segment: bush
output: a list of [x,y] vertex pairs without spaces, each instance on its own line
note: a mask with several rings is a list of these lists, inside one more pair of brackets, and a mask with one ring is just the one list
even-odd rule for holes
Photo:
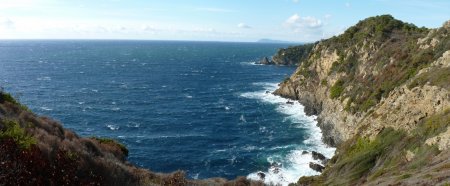
[[342,93],[344,89],[344,82],[343,80],[339,80],[331,87],[330,92],[330,98],[334,99],[339,97]]
[[13,104],[16,105],[20,106],[21,109],[26,110],[30,110],[26,106],[21,104],[17,101],[14,98],[11,94],[3,92],[2,88],[0,88],[0,103],[8,102]]
[[447,68],[443,68],[433,69],[428,72],[422,74],[412,81],[408,86],[409,89],[411,89],[418,86],[422,86],[428,83],[433,86],[437,86],[450,90],[450,67],[445,67]]
[[368,175],[369,171],[373,170],[380,158],[385,157],[395,148],[395,145],[402,141],[402,139],[406,137],[406,133],[389,128],[383,130],[374,140],[370,140],[367,138],[361,137],[357,137],[351,140],[349,140],[341,146],[340,153],[335,165],[330,168],[333,170],[327,170],[324,172],[328,178],[329,183],[345,185],[354,185],[356,181]]
[[25,130],[16,122],[14,121],[3,121],[4,127],[3,131],[0,132],[0,139],[10,138],[14,140],[20,147],[25,149],[29,149],[31,146],[36,144],[36,139],[26,134]]
[[102,144],[106,144],[118,147],[122,152],[125,156],[128,156],[129,151],[128,150],[125,145],[124,145],[117,141],[113,139],[105,138],[91,137],[91,139],[93,139],[97,141]]
[[12,94],[10,94],[0,91],[0,103],[4,103],[5,101],[8,102],[15,104],[19,104],[18,103],[11,95]]

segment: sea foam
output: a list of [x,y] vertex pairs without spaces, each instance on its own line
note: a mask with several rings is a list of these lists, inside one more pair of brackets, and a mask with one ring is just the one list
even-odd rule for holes
[[[320,163],[319,161],[312,158],[311,153],[304,154],[303,151],[308,151],[306,152],[315,151],[321,153],[328,158],[330,158],[334,155],[335,149],[324,144],[321,139],[322,137],[322,133],[320,129],[317,125],[316,116],[307,116],[304,111],[304,106],[299,103],[299,102],[280,97],[271,93],[279,87],[276,83],[254,83],[255,86],[261,86],[263,90],[254,92],[242,93],[240,96],[251,99],[255,99],[272,104],[277,105],[276,111],[286,115],[285,119],[290,120],[294,123],[298,123],[296,127],[299,127],[307,129],[308,133],[307,139],[302,143],[305,145],[300,145],[283,157],[269,156],[266,160],[272,165],[276,164],[281,162],[273,160],[281,158],[285,163],[278,166],[272,166],[267,170],[262,170],[250,174],[246,177],[253,180],[262,180],[267,184],[286,185],[297,182],[300,177],[305,176],[317,175],[321,173],[312,170],[309,166],[310,162]],[[266,176],[263,179],[258,174],[262,173]]]

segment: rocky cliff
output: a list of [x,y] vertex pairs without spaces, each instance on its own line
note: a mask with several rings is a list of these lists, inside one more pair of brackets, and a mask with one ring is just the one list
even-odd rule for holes
[[271,60],[269,58],[265,57],[259,62],[260,64],[271,65],[295,66],[298,66],[302,61],[306,60],[314,44],[304,44],[302,45],[297,46],[293,46],[286,48],[282,48],[278,50]]
[[[442,27],[435,29],[419,28],[411,24],[397,20],[388,14],[369,18],[361,21],[338,36],[316,43],[306,59],[289,79],[280,84],[280,88],[274,93],[282,96],[296,99],[305,105],[307,114],[316,114],[324,135],[324,140],[327,144],[338,147],[337,154],[320,177],[302,178],[299,184],[393,184],[431,184],[450,182],[449,140],[450,120],[450,22],[446,22]],[[419,179],[416,175],[424,176]]]

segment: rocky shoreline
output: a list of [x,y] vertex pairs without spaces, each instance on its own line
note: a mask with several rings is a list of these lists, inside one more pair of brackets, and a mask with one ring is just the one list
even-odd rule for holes
[[[440,183],[450,177],[450,169],[442,169],[440,173],[431,173],[427,179],[414,179],[409,175],[423,175],[432,167],[449,163],[440,158],[449,157],[450,137],[445,131],[450,130],[448,114],[450,110],[450,88],[448,83],[450,74],[450,21],[446,22],[441,28],[433,29],[418,28],[413,25],[396,20],[391,15],[383,15],[362,20],[356,25],[348,29],[344,34],[316,43],[306,59],[300,65],[291,77],[280,84],[274,94],[299,101],[304,106],[306,115],[317,115],[318,126],[322,129],[324,143],[337,148],[336,156],[324,167],[311,163],[311,167],[317,170],[323,170],[324,174],[314,177],[304,177],[299,180],[298,185],[346,184],[357,185],[368,182],[372,184],[433,184]],[[416,155],[419,149],[428,149],[426,155],[433,164],[422,163],[419,169],[411,166],[411,162],[420,161]],[[441,128],[431,133],[424,127]],[[393,160],[386,160],[381,154],[392,156]],[[384,147],[388,143],[389,147],[398,146],[396,150]],[[407,46],[411,51],[400,50]],[[385,166],[395,166],[387,170]],[[372,155],[365,153],[374,151]],[[387,165],[387,161],[395,165]],[[380,143],[382,139],[388,141]],[[399,158],[404,156],[407,160]],[[386,135],[392,137],[380,137]],[[356,174],[360,177],[351,176]]]
[[259,61],[255,63],[259,64],[268,65],[291,66],[299,66],[307,57],[313,46],[313,44],[304,44],[297,46],[293,46],[286,48],[279,49],[273,57],[264,57]]

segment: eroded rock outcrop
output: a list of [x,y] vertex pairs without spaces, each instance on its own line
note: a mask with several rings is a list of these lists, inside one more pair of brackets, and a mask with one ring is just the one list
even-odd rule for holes
[[313,44],[306,44],[298,46],[293,46],[286,48],[279,49],[275,55],[270,59],[266,57],[265,57],[258,63],[260,64],[271,65],[292,66],[297,66],[301,64],[307,57],[313,46]]
[[[323,139],[327,144],[338,147],[336,157],[332,160],[329,170],[320,180],[333,180],[342,184],[360,184],[377,179],[377,183],[385,183],[394,184],[398,181],[380,179],[379,176],[394,177],[395,172],[383,170],[386,159],[377,155],[407,157],[394,161],[406,163],[418,161],[418,149],[432,149],[433,155],[427,154],[426,157],[446,157],[449,142],[447,128],[450,122],[448,115],[450,108],[450,55],[450,29],[448,21],[442,28],[433,29],[419,28],[411,24],[402,22],[389,15],[384,15],[366,19],[351,27],[341,35],[321,41],[314,46],[308,57],[297,69],[290,79],[281,83],[275,94],[298,100],[305,106],[305,113],[317,115],[318,124],[323,132]],[[434,184],[446,174],[437,174],[424,181],[409,179],[408,175],[424,173],[421,169],[414,171],[404,165],[397,165],[406,176],[402,180],[406,183]],[[390,142],[390,147],[397,146],[395,150],[384,146],[381,142],[380,134],[390,137],[402,136]],[[346,172],[351,175],[351,171],[362,165],[365,166],[359,179],[346,177]],[[363,161],[355,166],[350,159],[368,156],[364,159],[354,159],[353,162]],[[423,163],[424,171],[436,165]],[[303,183],[318,183],[304,178]],[[436,159],[442,166],[446,161],[440,161]],[[418,143],[413,148],[409,143]],[[366,150],[374,154],[365,154]],[[374,162],[366,162],[372,158]],[[448,172],[450,168],[442,170]],[[335,182],[324,182],[330,184]]]

